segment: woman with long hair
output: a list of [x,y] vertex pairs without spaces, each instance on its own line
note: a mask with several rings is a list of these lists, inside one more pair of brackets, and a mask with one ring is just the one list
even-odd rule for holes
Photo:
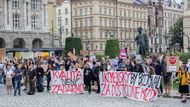
[[181,93],[183,97],[181,101],[181,102],[185,103],[187,101],[186,98],[187,93],[189,93],[189,89],[188,85],[189,75],[188,73],[185,65],[181,65],[183,66],[181,67],[179,73],[178,71],[178,76],[177,74],[176,80],[180,81],[179,84],[180,82],[179,87],[179,93]]

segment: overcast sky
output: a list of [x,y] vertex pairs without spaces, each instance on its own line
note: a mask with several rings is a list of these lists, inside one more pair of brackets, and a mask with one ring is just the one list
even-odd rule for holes
[[182,0],[176,0],[176,2],[180,3]]

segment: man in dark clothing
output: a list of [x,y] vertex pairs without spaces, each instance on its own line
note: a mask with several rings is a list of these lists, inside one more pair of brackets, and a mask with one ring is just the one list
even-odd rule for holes
[[131,60],[128,60],[127,65],[126,63],[127,71],[132,72],[134,71],[134,66],[132,64]]
[[101,64],[97,64],[96,68],[95,69],[95,73],[94,71],[95,78],[97,83],[98,89],[96,93],[100,93],[100,87],[99,78],[99,74],[102,70],[103,73],[103,68],[99,65]]
[[91,69],[89,64],[87,64],[87,65],[84,69],[84,81],[85,85],[88,90],[89,94],[91,93],[91,81],[93,77],[93,73],[92,69]]
[[[157,60],[153,65],[154,69],[156,75],[158,75],[162,76],[163,75],[162,68],[160,61],[161,60]],[[162,95],[163,91],[162,82],[160,85],[160,92]]]
[[29,69],[29,85],[30,87],[28,95],[33,95],[35,92],[35,86],[36,76],[37,74],[35,69],[34,68],[33,64],[30,64]]
[[43,92],[44,88],[43,87],[43,83],[44,69],[39,65],[41,64],[38,64],[36,69],[37,75],[37,91],[39,92]]
[[14,72],[15,82],[14,80],[15,85],[14,90],[14,95],[15,97],[18,89],[18,95],[21,95],[21,85],[22,75],[22,71],[20,67],[21,66],[15,65],[15,69],[16,68]]
[[143,73],[144,73],[143,67],[141,63],[140,64],[140,60],[137,60],[135,65],[134,68],[134,72]]

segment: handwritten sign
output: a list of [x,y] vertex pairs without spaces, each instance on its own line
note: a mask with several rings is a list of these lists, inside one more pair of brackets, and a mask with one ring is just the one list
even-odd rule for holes
[[51,89],[51,93],[55,94],[56,93],[65,94],[69,94],[84,93],[83,73],[82,69],[77,71],[51,71],[51,80],[52,84]]
[[77,56],[74,56],[76,55],[71,52],[70,51],[67,55],[72,59],[75,60],[77,60]]
[[146,102],[156,101],[158,94],[158,90],[156,89],[159,89],[161,80],[161,76],[155,75],[151,75],[144,73],[124,72],[126,71],[121,72],[107,71],[108,72],[104,72],[100,73],[99,77],[100,77],[101,92],[101,96],[104,97],[126,97],[130,99],[143,101]]
[[167,57],[167,72],[169,72],[178,71],[179,65],[179,57],[177,56],[169,56],[171,57]]
[[4,61],[6,57],[6,49],[2,48],[4,49],[0,49],[0,61]]

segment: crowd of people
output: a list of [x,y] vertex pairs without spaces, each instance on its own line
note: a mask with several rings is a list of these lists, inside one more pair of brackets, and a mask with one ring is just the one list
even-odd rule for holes
[[[186,103],[186,96],[189,91],[189,82],[188,84],[189,77],[189,73],[187,67],[185,63],[183,63],[178,71],[175,76],[171,72],[167,72],[167,62],[165,54],[161,55],[154,54],[147,57],[143,60],[136,58],[135,56],[130,58],[125,59],[121,59],[117,57],[113,59],[106,58],[102,58],[99,60],[92,59],[88,57],[78,57],[77,61],[67,57],[53,57],[48,59],[46,58],[23,59],[17,59],[2,61],[0,64],[0,84],[5,84],[7,90],[7,94],[10,95],[12,94],[12,89],[14,89],[14,96],[19,95],[21,95],[21,86],[24,86],[24,91],[28,91],[28,95],[32,95],[36,92],[44,92],[44,78],[45,76],[47,81],[46,88],[48,93],[51,88],[51,75],[50,70],[63,70],[67,71],[80,69],[84,70],[84,79],[85,89],[91,94],[91,85],[97,85],[96,93],[100,93],[99,72],[114,71],[118,72],[123,71],[143,73],[147,73],[151,75],[158,75],[162,76],[163,80],[163,84],[161,83],[159,91],[160,95],[169,96],[171,88],[172,81],[172,77],[175,77],[174,80],[179,82],[179,91],[183,97],[182,102]],[[164,86],[164,91],[162,90]]]

